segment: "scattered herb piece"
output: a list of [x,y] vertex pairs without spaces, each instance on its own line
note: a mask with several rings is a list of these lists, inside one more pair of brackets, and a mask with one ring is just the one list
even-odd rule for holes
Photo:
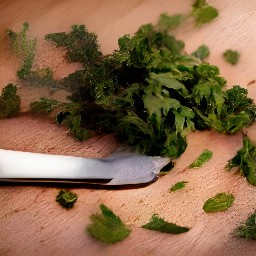
[[192,6],[192,11],[191,13],[194,18],[196,22],[196,26],[199,27],[203,24],[211,21],[217,17],[218,15],[218,10],[214,7],[209,5],[206,0],[200,1],[202,0],[196,0]]
[[56,202],[57,202],[63,207],[67,209],[72,208],[77,200],[78,198],[77,194],[74,193],[70,191],[62,190],[61,190],[57,196],[56,198]]
[[244,135],[243,140],[243,147],[239,150],[234,158],[230,160],[226,166],[227,170],[230,170],[235,167],[238,167],[238,170],[240,170],[241,174],[246,177],[247,180],[251,185],[256,186],[256,148],[250,140],[246,135]]
[[179,234],[189,231],[189,228],[176,225],[177,224],[167,222],[156,214],[154,214],[151,218],[149,223],[146,224],[142,226],[143,228],[151,230],[159,231],[164,233]]
[[229,63],[233,65],[237,64],[239,60],[240,56],[239,52],[234,50],[229,49],[227,50],[223,53],[223,55],[224,59]]
[[204,204],[203,206],[203,210],[208,213],[209,212],[215,212],[224,211],[231,207],[234,201],[234,198],[232,194],[224,193],[218,193],[217,195],[213,197],[208,199]]
[[181,25],[184,20],[185,20],[185,16],[181,14],[179,14],[171,15],[171,16],[167,13],[162,13],[159,18],[157,25],[158,29],[161,30],[166,31],[174,29]]
[[58,107],[59,103],[58,101],[50,98],[42,97],[39,101],[31,102],[30,104],[30,108],[32,112],[37,113],[48,113],[50,112],[57,107]]
[[243,224],[237,228],[236,232],[239,237],[249,239],[256,239],[256,213],[252,213]]
[[112,212],[108,207],[101,203],[100,207],[102,212],[102,214],[93,214],[90,218],[92,223],[91,223],[87,228],[88,233],[94,238],[104,243],[111,244],[115,243],[124,239],[130,235],[131,231],[121,220],[121,219]]
[[204,163],[208,162],[212,157],[213,153],[212,152],[208,150],[204,150],[200,155],[194,162],[189,165],[189,168],[197,168],[201,167]]
[[9,29],[7,33],[11,41],[12,48],[15,54],[23,60],[22,64],[17,72],[17,76],[21,79],[25,78],[29,76],[34,62],[35,55],[37,42],[35,38],[31,37],[28,33],[29,29],[29,24],[28,22],[24,22],[22,28],[20,32],[14,32],[13,30]]
[[207,46],[203,44],[204,45],[199,46],[197,50],[192,53],[193,57],[194,55],[195,57],[200,59],[203,60],[209,56],[210,52],[208,46]]
[[19,96],[17,93],[17,88],[16,86],[12,84],[9,84],[3,88],[2,93],[0,97],[0,119],[7,118],[15,117],[19,112],[20,111],[20,107],[21,101]]
[[181,181],[179,182],[178,182],[175,184],[170,188],[170,192],[174,192],[178,190],[183,189],[186,185],[187,182],[185,181]]
[[55,42],[58,47],[65,47],[67,50],[67,57],[69,61],[76,62],[80,62],[85,65],[89,65],[94,64],[101,55],[101,52],[99,51],[99,47],[96,34],[88,31],[84,25],[73,25],[69,33],[62,32],[60,33],[54,33],[45,35],[45,39],[51,41]]

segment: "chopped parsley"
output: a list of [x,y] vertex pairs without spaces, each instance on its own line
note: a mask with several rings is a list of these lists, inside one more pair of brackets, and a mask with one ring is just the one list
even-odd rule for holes
[[176,225],[177,224],[167,222],[156,214],[154,214],[151,218],[149,223],[146,224],[142,226],[142,227],[146,229],[153,230],[165,233],[178,234],[184,233],[189,231],[189,228]]
[[203,206],[203,210],[208,213],[211,212],[217,212],[224,211],[231,207],[234,201],[234,198],[232,194],[224,193],[218,193],[217,195],[213,197],[208,199],[204,204]]
[[73,192],[64,190],[61,190],[57,196],[56,198],[56,202],[57,202],[63,207],[67,209],[72,208],[77,200],[78,198],[77,194]]
[[102,212],[101,214],[95,214],[91,215],[90,220],[91,218],[91,223],[87,228],[88,233],[94,238],[104,243],[111,244],[115,243],[124,239],[130,235],[131,231],[121,220],[121,219],[112,212],[108,207],[101,203],[100,207]]
[[223,55],[224,59],[229,63],[233,65],[237,64],[240,58],[240,55],[238,51],[229,49],[227,50],[223,53]]
[[205,163],[209,161],[212,157],[213,153],[210,151],[206,149],[206,150],[203,151],[200,155],[194,162],[189,165],[189,168],[199,168]]
[[170,188],[170,192],[174,192],[181,189],[185,188],[187,182],[185,181],[182,181],[178,182],[175,184]]

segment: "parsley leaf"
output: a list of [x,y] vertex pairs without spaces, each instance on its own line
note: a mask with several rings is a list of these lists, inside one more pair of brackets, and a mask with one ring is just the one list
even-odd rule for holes
[[252,143],[247,136],[244,135],[243,140],[243,147],[239,150],[234,158],[230,160],[226,166],[227,170],[230,170],[235,167],[238,167],[238,170],[240,170],[241,174],[246,177],[247,181],[254,186],[256,186],[256,148]]
[[181,23],[185,20],[185,16],[181,14],[175,14],[170,16],[168,13],[162,13],[160,16],[157,24],[157,28],[161,31],[161,30],[165,31],[174,29],[181,25]]
[[191,6],[193,7],[191,13],[195,20],[197,28],[198,26],[199,28],[202,24],[210,22],[218,16],[218,11],[215,7],[208,5],[207,1],[203,0],[196,0],[194,4]]
[[240,58],[240,56],[239,52],[234,50],[229,49],[227,50],[223,53],[223,55],[224,59],[229,63],[233,65],[237,64]]
[[204,204],[203,206],[203,210],[208,213],[211,212],[217,212],[224,211],[231,207],[234,201],[234,197],[232,194],[224,193],[219,193],[213,197],[208,199]]
[[159,231],[164,233],[179,234],[184,233],[189,231],[189,228],[176,225],[177,224],[167,222],[163,219],[158,216],[158,214],[154,214],[151,218],[149,223],[146,224],[142,226],[143,228],[151,230]]
[[201,60],[203,60],[208,57],[210,53],[209,49],[206,45],[202,44],[204,45],[199,46],[197,50],[192,53],[192,55]]
[[121,219],[112,212],[108,207],[101,203],[100,207],[102,212],[101,214],[95,214],[91,215],[90,220],[91,218],[91,223],[87,228],[88,233],[94,238],[104,243],[111,244],[121,241],[130,235],[131,231],[121,220]]

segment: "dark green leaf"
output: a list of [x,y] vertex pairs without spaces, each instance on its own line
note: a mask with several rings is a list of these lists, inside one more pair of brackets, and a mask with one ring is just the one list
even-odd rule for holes
[[236,230],[237,235],[242,238],[251,239],[256,239],[256,213],[254,213],[250,215],[245,222],[240,225]]
[[185,181],[181,181],[179,182],[178,182],[175,184],[170,188],[170,192],[174,192],[178,190],[183,189],[186,185],[187,182]]
[[168,13],[162,13],[159,18],[157,26],[160,30],[171,30],[176,28],[181,25],[185,18],[185,16],[181,14],[175,14],[170,16]]
[[121,220],[121,219],[112,212],[108,207],[101,203],[100,207],[102,212],[101,214],[95,214],[91,215],[90,220],[91,218],[91,223],[87,228],[88,233],[94,238],[104,243],[111,244],[121,241],[130,235],[131,231]]
[[189,165],[190,168],[198,168],[200,167],[211,159],[213,154],[212,152],[208,150],[204,150],[200,155],[194,162]]
[[218,15],[218,10],[215,8],[211,6],[207,5],[208,6],[202,6],[204,7],[194,9],[192,13],[193,17],[194,17],[196,22],[196,26],[200,27],[202,24],[207,23],[211,21],[217,17]]
[[217,212],[224,211],[231,207],[234,201],[234,199],[233,195],[226,193],[218,193],[217,195],[211,198],[210,198],[204,203],[203,210],[208,213],[211,212]]
[[197,50],[192,53],[193,57],[194,55],[195,57],[200,59],[203,60],[208,57],[210,53],[209,49],[206,45],[202,45],[200,46],[199,46]]
[[229,50],[226,50],[223,54],[224,59],[229,63],[233,65],[237,64],[239,60],[240,56],[239,52],[238,51],[227,49]]
[[56,202],[57,202],[63,207],[68,209],[73,207],[78,198],[77,194],[70,191],[62,190],[61,190],[57,196],[56,198]]
[[249,183],[255,186],[256,186],[256,148],[252,143],[247,136],[244,136],[243,141],[243,147],[239,150],[234,158],[230,160],[229,161],[226,167],[229,170],[235,167],[237,167],[246,178]]
[[179,234],[184,233],[189,231],[189,228],[176,225],[177,224],[167,222],[156,214],[154,214],[151,218],[149,223],[146,224],[142,226],[143,228],[151,230],[159,231],[164,233]]

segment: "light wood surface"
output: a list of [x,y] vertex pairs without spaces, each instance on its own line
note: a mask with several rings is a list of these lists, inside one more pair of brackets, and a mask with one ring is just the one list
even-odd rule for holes
[[[187,150],[177,162],[172,172],[148,187],[131,190],[115,190],[111,191],[82,188],[73,188],[79,197],[74,209],[67,211],[58,206],[55,200],[59,188],[51,187],[0,186],[0,256],[41,256],[50,255],[59,256],[130,255],[137,256],[161,255],[165,256],[176,255],[221,255],[256,255],[256,242],[234,238],[232,231],[252,212],[256,209],[255,192],[256,188],[251,186],[241,177],[225,171],[224,167],[226,163],[242,145],[242,135],[226,136],[213,132],[194,132],[189,137]],[[4,31],[10,27],[17,31],[25,20],[30,23],[31,33],[39,39],[39,46],[37,60],[39,66],[50,65],[55,71],[55,76],[60,78],[79,67],[65,62],[61,51],[57,51],[43,41],[43,36],[49,32],[68,31],[72,24],[86,24],[89,30],[97,33],[104,53],[111,53],[117,46],[117,40],[120,35],[134,32],[142,24],[156,21],[160,12],[178,13],[188,12],[193,1],[141,0],[122,1],[52,0],[39,1],[27,0],[1,0],[0,5],[0,89],[10,82],[17,83],[16,73],[19,63],[11,53]],[[256,55],[256,1],[215,0],[209,2],[220,10],[220,16],[214,21],[196,30],[191,20],[174,32],[177,37],[186,41],[186,52],[191,52],[203,43],[209,46],[211,53],[208,61],[219,66],[222,74],[227,80],[229,86],[239,84],[246,88],[249,81],[256,79],[255,59]],[[76,141],[68,135],[64,128],[56,126],[51,120],[22,113],[18,118],[0,121],[0,148],[36,152],[94,157],[103,157],[114,151],[119,145],[111,135],[96,137],[82,143]],[[91,214],[99,211],[99,203],[104,203],[120,216],[122,220],[130,226],[132,230],[130,237],[119,243],[109,246],[94,240],[85,232]],[[145,230],[139,227],[147,222],[153,213],[157,213],[168,221],[190,227],[190,232],[176,236]],[[220,192],[230,192],[236,197],[233,207],[223,213],[207,214],[203,212],[202,207],[204,201]],[[192,171],[184,169],[206,148],[214,152],[214,158],[201,169]],[[21,88],[23,110],[27,109],[28,103],[35,98],[50,94],[46,89],[33,90]],[[241,61],[235,66],[228,65],[222,58],[222,52],[228,48],[232,48],[241,52]],[[181,180],[189,181],[186,189],[177,193],[169,193],[169,187]],[[251,97],[256,98],[255,83],[247,87]],[[256,137],[253,126],[248,131],[254,141]],[[56,94],[56,98],[64,96]]]

